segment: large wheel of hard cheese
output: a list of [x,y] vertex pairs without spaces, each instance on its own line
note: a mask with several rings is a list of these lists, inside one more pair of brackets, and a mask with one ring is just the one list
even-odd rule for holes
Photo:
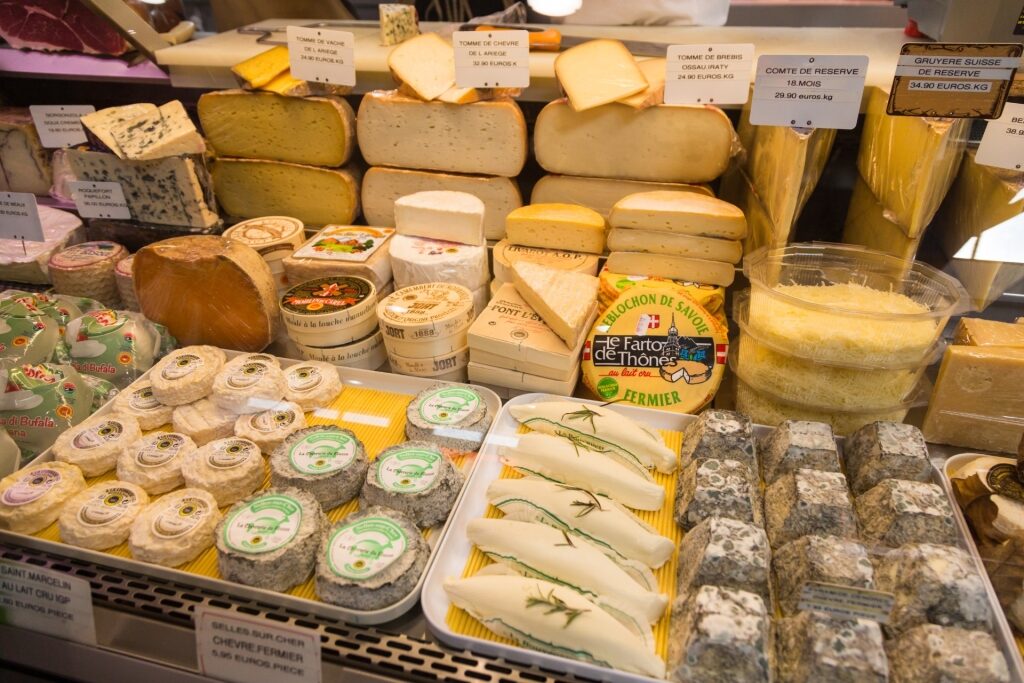
[[244,351],[260,351],[271,342],[276,333],[277,313],[274,277],[265,261],[251,247],[216,236],[189,236],[165,240],[145,247],[136,254],[133,264],[135,287],[141,309],[147,318],[165,325],[181,345],[208,345]]

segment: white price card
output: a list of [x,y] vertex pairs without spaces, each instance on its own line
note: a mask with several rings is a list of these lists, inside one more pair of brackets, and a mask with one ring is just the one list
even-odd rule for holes
[[125,220],[130,220],[132,216],[120,183],[113,182],[74,181],[69,184],[78,214],[84,218],[103,218]]
[[30,565],[0,559],[0,623],[43,633],[53,636],[90,645],[96,645],[96,635],[90,584],[86,580]]
[[524,88],[529,86],[529,32],[525,30],[498,30],[494,31],[457,31],[452,35],[455,57],[456,85],[460,88]]
[[1001,118],[987,122],[976,156],[976,161],[981,164],[1019,171],[1024,169],[1024,104],[1012,103],[1007,102],[1004,107]]
[[0,238],[40,242],[45,241],[40,219],[35,195],[28,193],[0,192]]
[[750,118],[753,125],[785,126],[813,128],[852,129],[856,126],[861,104],[869,57],[861,55],[763,55],[758,59]]
[[666,73],[664,100],[666,104],[676,105],[699,104],[745,104],[748,98],[754,51],[754,44],[699,44],[695,45],[670,45],[667,50]]
[[895,599],[892,593],[883,592],[860,588],[812,581],[805,584],[801,592],[798,608],[802,610],[813,610],[823,612],[844,619],[868,619],[884,624],[888,623]]
[[289,25],[286,30],[291,75],[297,79],[343,86],[354,86],[356,82],[354,51],[355,39],[353,33],[326,28],[304,27]]
[[95,108],[91,105],[32,105],[29,109],[40,138],[41,144],[47,148],[63,148],[85,143],[87,138],[80,120],[81,116],[95,112]]
[[320,635],[315,631],[216,608],[200,606],[194,611],[197,655],[200,672],[206,676],[236,683],[320,683],[322,676]]

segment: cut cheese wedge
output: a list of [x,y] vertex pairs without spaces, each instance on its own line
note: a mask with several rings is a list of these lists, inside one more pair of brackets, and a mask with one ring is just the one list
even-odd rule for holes
[[735,267],[731,264],[717,261],[701,260],[663,254],[655,254],[636,252],[611,252],[606,262],[607,267],[610,271],[632,275],[640,275],[729,287],[733,282],[735,275]]
[[125,158],[111,131],[127,122],[143,116],[157,114],[158,110],[155,104],[145,103],[132,104],[102,109],[82,116],[80,122],[94,145],[102,151],[110,150],[120,158]]
[[658,105],[639,111],[625,104],[613,103],[578,112],[562,99],[547,104],[538,116],[534,130],[534,150],[538,162],[548,173],[679,183],[700,183],[712,181],[724,172],[731,156],[735,134],[728,116],[717,107]]
[[843,234],[843,243],[860,245],[896,256],[908,262],[914,259],[924,233],[914,238],[907,237],[899,225],[888,219],[884,208],[874,196],[866,183],[858,175],[848,209]]
[[399,44],[389,53],[387,61],[389,69],[399,80],[410,88],[422,99],[427,101],[434,100],[455,86],[455,72],[454,49],[450,43],[435,33],[424,33]]
[[110,133],[124,158],[135,160],[152,160],[181,155],[202,154],[206,153],[206,144],[180,101],[174,100],[159,107],[156,112],[142,115],[111,127]]
[[656,678],[664,678],[665,663],[637,637],[611,616],[568,588],[542,580],[513,576],[489,575],[446,580],[444,588],[452,604],[466,611],[490,630],[521,645],[560,656],[569,656],[595,665]]
[[602,552],[582,539],[575,541],[565,532],[546,525],[503,519],[481,519],[471,520],[465,529],[467,538],[492,560],[512,567],[527,575],[548,580],[567,587],[608,610],[618,619],[621,614],[638,624],[645,625],[658,621],[668,605],[666,596],[643,588]]
[[531,204],[512,211],[506,218],[506,239],[511,244],[523,246],[596,254],[604,253],[606,224],[604,218],[595,211],[579,205],[557,204]]
[[622,506],[611,499],[579,488],[565,486],[536,478],[529,477],[517,479],[499,479],[492,482],[487,489],[488,501],[504,513],[510,520],[542,523],[584,538],[598,546],[603,552],[642,562],[653,568],[659,567],[669,560],[675,547],[672,540],[657,533]]
[[619,228],[613,228],[609,233],[607,242],[609,251],[622,251],[643,252],[672,255],[732,263],[738,263],[742,256],[742,243],[735,240],[720,239],[650,230]]
[[587,332],[587,323],[596,304],[599,282],[595,276],[552,268],[533,263],[521,261],[513,264],[512,268],[515,287],[518,293],[565,343],[571,349],[576,348],[579,341]]
[[255,89],[284,96],[299,97],[322,96],[336,96],[348,94],[352,91],[352,87],[319,82],[312,82],[298,79],[292,76],[290,71],[285,71],[265,85]]
[[654,191],[634,194],[623,198],[613,206],[608,223],[614,228],[634,228],[736,240],[746,237],[747,225],[743,212],[737,207],[725,201],[691,192]]
[[267,84],[280,75],[289,70],[290,66],[289,54],[287,46],[279,45],[258,54],[231,67],[232,72],[243,86],[251,88],[260,88]]
[[648,84],[646,89],[633,95],[618,100],[619,102],[638,109],[642,109],[663,103],[666,77],[666,68],[667,60],[663,58],[651,58],[639,61],[637,65],[645,78]]
[[642,473],[651,468],[657,468],[659,472],[668,473],[675,471],[678,463],[678,455],[667,447],[661,436],[655,431],[605,406],[569,400],[555,400],[509,406],[509,410],[515,419],[534,430],[567,438],[580,443],[586,447],[609,455],[618,454],[619,459]]
[[663,487],[637,472],[635,467],[625,465],[608,449],[602,452],[570,439],[537,432],[521,436],[515,447],[503,447],[500,452],[504,463],[524,474],[535,476],[566,485],[583,487],[596,493],[606,495],[631,508],[651,511],[660,510],[664,503],[665,492]]
[[577,204],[593,209],[607,219],[614,204],[626,196],[637,193],[660,190],[696,192],[714,197],[714,194],[707,185],[694,185],[678,183],[661,183],[642,181],[562,175],[545,175],[537,181],[532,190],[530,200],[532,204],[549,203],[560,203]]
[[645,91],[648,86],[648,82],[629,51],[621,41],[608,39],[597,39],[580,44],[559,54],[555,61],[555,73],[573,108],[577,111],[583,111]]

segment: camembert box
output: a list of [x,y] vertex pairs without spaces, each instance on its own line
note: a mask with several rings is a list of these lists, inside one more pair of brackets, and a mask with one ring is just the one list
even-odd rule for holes
[[366,226],[350,226],[332,225],[324,228],[292,254],[284,258],[283,264],[289,283],[294,284],[321,277],[345,275],[362,277],[371,281],[378,290],[382,291],[393,278],[387,242],[395,232],[393,228],[381,228]]

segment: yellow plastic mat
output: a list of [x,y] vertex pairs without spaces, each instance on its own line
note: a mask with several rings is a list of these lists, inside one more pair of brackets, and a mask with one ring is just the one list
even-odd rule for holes
[[[372,461],[383,449],[405,441],[406,407],[413,396],[351,386],[347,386],[329,406],[306,414],[309,426],[334,425],[348,429],[355,433],[363,444],[368,458]],[[177,567],[181,571],[210,578],[221,579],[217,563],[217,550],[212,546],[194,560]],[[324,512],[332,526],[359,509],[357,499]],[[315,590],[315,582],[313,577],[287,591],[289,595],[319,602]],[[454,465],[465,473],[475,454],[449,453]],[[33,536],[52,542],[61,542],[57,522]],[[101,552],[118,557],[132,558],[128,545],[125,543]],[[112,472],[86,480],[88,485],[116,479],[116,473]],[[267,473],[261,489],[269,487],[269,465],[266,466]],[[424,537],[429,540],[432,529],[424,530]],[[171,431],[169,426],[153,431]]]
[[[670,607],[676,593],[676,572],[678,556],[678,546],[683,536],[683,530],[677,526],[673,517],[676,483],[676,475],[653,472],[655,480],[664,487],[666,492],[665,503],[659,511],[632,511],[642,520],[653,527],[657,532],[671,539],[676,547],[669,561],[654,572],[660,591],[669,597],[669,608],[653,628],[657,653],[663,658],[667,658],[669,638]],[[496,635],[462,609],[451,604],[445,619],[453,633],[472,638],[510,645],[515,645],[512,641]],[[475,575],[481,568],[493,563],[474,546],[468,558],[462,574],[463,578]],[[660,430],[667,446],[675,452],[679,452],[683,432]],[[518,478],[522,476],[505,465],[502,470],[501,478]],[[504,515],[495,506],[488,506],[486,518],[499,518]],[[531,430],[521,426],[518,433],[525,433]]]

